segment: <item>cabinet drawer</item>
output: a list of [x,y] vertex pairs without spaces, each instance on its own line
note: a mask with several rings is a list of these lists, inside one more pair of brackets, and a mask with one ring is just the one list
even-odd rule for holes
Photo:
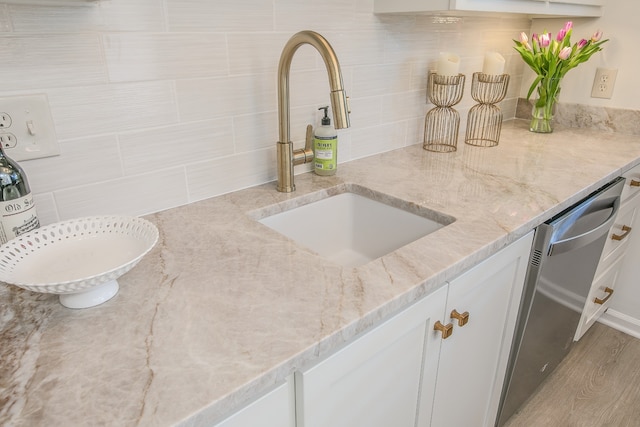
[[640,201],[640,195],[635,195],[623,204],[609,233],[600,259],[599,270],[605,269],[616,259],[624,253],[624,249],[627,246],[631,233],[635,232],[631,228],[638,209],[636,201]]
[[587,313],[587,326],[594,322],[599,316],[609,305],[611,298],[615,298],[612,292],[607,290],[607,288],[615,291],[615,287],[623,258],[619,258],[598,276],[596,278],[593,284],[586,307]]
[[613,260],[606,269],[599,268],[593,283],[580,320],[576,333],[575,340],[579,340],[584,334],[602,314],[609,306],[611,299],[615,298],[614,292],[620,269],[624,257],[621,256]]
[[636,194],[640,193],[640,166],[636,166],[621,176],[626,177],[626,181],[621,196],[621,200],[623,203],[629,198]]

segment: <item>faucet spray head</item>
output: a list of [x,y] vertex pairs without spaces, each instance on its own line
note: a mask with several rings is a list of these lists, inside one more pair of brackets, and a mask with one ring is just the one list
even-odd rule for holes
[[341,129],[350,127],[350,123],[349,114],[350,112],[349,99],[346,95],[343,89],[339,89],[341,90],[331,91],[331,102],[333,113],[334,121],[334,125],[336,129]]

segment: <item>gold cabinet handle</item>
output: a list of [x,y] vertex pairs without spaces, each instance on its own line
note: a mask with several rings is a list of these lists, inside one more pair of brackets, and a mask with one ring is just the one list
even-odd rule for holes
[[452,335],[453,331],[453,324],[451,323],[444,325],[439,321],[435,321],[437,322],[434,325],[434,330],[439,331],[442,333],[442,339],[446,339],[450,337]]
[[461,327],[467,324],[469,320],[469,312],[465,311],[465,312],[461,314],[456,310],[454,309],[451,313],[450,317],[457,320],[458,322],[458,326]]
[[623,233],[619,235],[617,234],[613,234],[611,238],[614,240],[619,241],[620,241],[627,237],[632,230],[632,227],[626,226],[628,225],[623,225],[622,228]]
[[631,187],[640,187],[640,181],[633,179],[632,178],[629,184]]
[[597,304],[603,305],[613,294],[614,292],[614,290],[608,287],[605,287],[604,292],[607,294],[605,298],[601,299],[600,299],[596,297],[594,301]]

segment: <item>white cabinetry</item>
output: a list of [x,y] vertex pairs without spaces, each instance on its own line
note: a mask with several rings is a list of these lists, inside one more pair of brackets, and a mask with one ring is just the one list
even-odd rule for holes
[[445,13],[451,15],[475,15],[479,13],[489,13],[496,14],[513,13],[527,15],[534,17],[597,17],[602,16],[603,0],[374,0],[374,13],[433,14]]
[[223,421],[215,425],[215,427],[295,427],[294,396],[293,376],[290,376],[285,383],[253,402]]
[[[638,209],[640,205],[640,187],[631,184],[635,183],[640,184],[640,181],[635,181],[629,177],[631,172],[623,175],[626,179],[624,188],[621,197],[620,208],[613,225],[609,231],[597,269],[576,331],[575,340],[579,340],[586,332],[601,316],[615,300],[620,299],[618,292],[618,281],[620,270],[626,254],[632,234],[631,227],[637,216]],[[640,169],[636,174],[640,175]]]
[[620,293],[620,280],[622,268],[630,248],[631,241],[640,237],[637,232],[632,233],[632,228],[636,226],[640,227],[637,219],[640,206],[640,166],[622,175],[627,179],[621,197],[620,209],[616,217],[615,223],[610,230],[596,271],[589,295],[587,299],[576,331],[575,340],[579,340],[594,323],[601,318],[605,312],[617,302],[624,302],[625,298],[624,293]]
[[440,339],[432,330],[434,323],[443,316],[447,289],[443,287],[366,334],[320,363],[296,376],[296,398],[298,427],[351,427],[356,426],[379,427],[414,427],[421,379],[422,374],[424,385],[423,390],[432,400],[440,343]]
[[640,212],[640,165],[623,175],[626,177],[625,188],[623,192],[623,208],[627,207],[628,212],[624,221],[619,223],[625,226],[625,230],[619,229],[616,234],[626,237],[620,242],[625,244],[621,257],[614,268],[616,276],[614,294],[608,302],[608,308],[600,318],[601,322],[636,337],[640,339]]
[[[435,398],[431,423],[421,422],[419,426],[494,426],[509,355],[533,237],[531,233],[457,278],[450,282],[446,316],[454,325],[454,331],[451,337],[442,342]],[[468,322],[462,326],[457,313],[469,313]]]
[[[466,425],[494,425],[524,280],[533,232],[511,245],[353,342],[320,363],[296,376],[296,411],[298,427],[350,427],[354,426],[383,427]],[[437,330],[436,325],[446,331]]]

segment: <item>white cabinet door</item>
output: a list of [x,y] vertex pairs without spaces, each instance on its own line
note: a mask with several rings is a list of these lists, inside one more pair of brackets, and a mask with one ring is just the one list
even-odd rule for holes
[[431,332],[435,321],[442,319],[447,287],[443,287],[357,339],[352,343],[308,370],[296,375],[296,405],[297,427],[353,427],[357,426],[376,427],[414,427],[417,410],[421,379],[426,386],[422,389],[423,397],[429,401],[433,395],[440,343],[440,339]]
[[215,425],[215,427],[295,427],[294,396],[293,375],[288,378],[286,383],[278,387],[242,409],[223,421]]
[[[446,317],[455,326],[452,335],[442,343],[431,426],[493,426],[495,422],[524,282],[533,236],[532,232],[452,281],[449,286],[449,294],[447,302]],[[468,322],[462,326],[452,316],[454,310],[461,314],[468,313]],[[429,425],[423,420],[419,426]]]

